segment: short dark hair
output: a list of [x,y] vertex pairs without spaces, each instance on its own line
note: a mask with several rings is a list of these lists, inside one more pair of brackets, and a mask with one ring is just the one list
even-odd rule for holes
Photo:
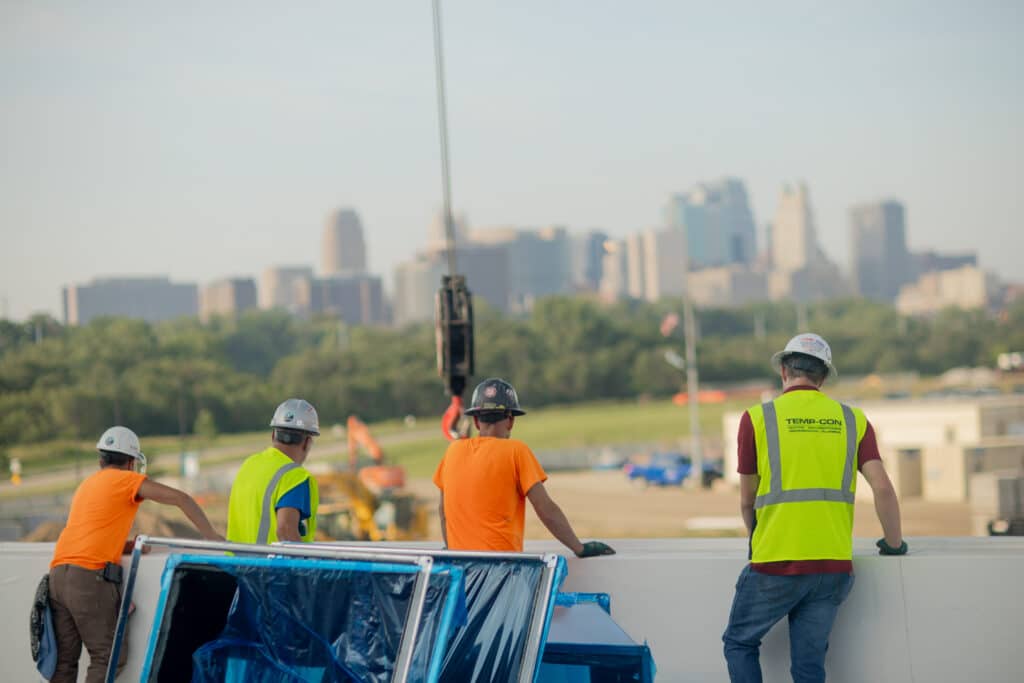
[[782,358],[782,364],[787,370],[787,374],[792,377],[804,377],[819,385],[824,382],[829,373],[829,369],[822,360],[806,354],[798,353],[792,353]]
[[513,416],[510,411],[494,411],[492,412],[482,412],[477,414],[476,416],[483,424],[496,424]]
[[111,466],[122,467],[132,461],[134,458],[126,454],[110,451],[100,451],[100,459],[102,467]]
[[273,433],[273,440],[279,443],[290,445],[301,444],[307,436],[311,436],[308,433],[296,430],[276,428]]

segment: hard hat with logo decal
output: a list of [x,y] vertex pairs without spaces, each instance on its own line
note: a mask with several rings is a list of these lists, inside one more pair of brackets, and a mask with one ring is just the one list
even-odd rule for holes
[[521,409],[516,392],[511,384],[501,378],[489,378],[478,384],[473,393],[470,407],[465,411],[465,415],[477,415],[485,413],[507,413],[514,416],[525,415],[525,411]]
[[106,430],[99,439],[96,446],[98,451],[116,453],[126,455],[136,459],[138,466],[138,471],[144,472],[147,464],[147,460],[141,449],[139,438],[131,429],[121,426],[115,426]]
[[277,407],[270,425],[271,427],[303,432],[316,436],[320,435],[318,416],[314,407],[308,402],[302,399],[290,398],[283,402]]
[[819,335],[812,333],[802,333],[792,338],[787,344],[784,350],[778,352],[773,355],[771,361],[772,366],[776,372],[780,372],[782,361],[787,357],[794,354],[798,354],[813,357],[823,362],[828,370],[828,378],[836,378],[839,374],[832,362],[832,354],[829,344]]

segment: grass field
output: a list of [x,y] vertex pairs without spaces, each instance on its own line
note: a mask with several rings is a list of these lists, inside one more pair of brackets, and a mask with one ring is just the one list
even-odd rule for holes
[[[672,445],[689,434],[689,414],[686,406],[677,406],[667,400],[652,401],[605,402],[549,407],[531,411],[516,422],[514,436],[529,444],[535,450],[544,450],[630,443],[661,443]],[[384,442],[384,450],[389,461],[406,467],[408,477],[430,477],[447,444],[440,435],[439,416],[417,420],[416,430],[436,424],[439,429],[422,438],[402,439],[409,430],[397,419],[370,425],[373,435]],[[28,476],[75,465],[76,459],[83,468],[92,468],[95,462],[95,441],[59,441],[12,447],[9,452],[22,460],[24,475]],[[264,447],[268,434],[262,431],[219,435],[206,449],[253,452]],[[701,405],[701,424],[704,435],[720,436],[722,415],[726,410],[744,407],[746,402]],[[159,455],[178,452],[182,444],[178,436],[142,436],[142,446],[152,462]],[[204,464],[222,463],[245,457],[239,454],[204,456]],[[325,429],[320,445],[338,442],[333,430]],[[152,466],[149,472],[158,476],[170,470],[167,466]],[[190,450],[199,449],[200,442],[189,438],[185,447]]]

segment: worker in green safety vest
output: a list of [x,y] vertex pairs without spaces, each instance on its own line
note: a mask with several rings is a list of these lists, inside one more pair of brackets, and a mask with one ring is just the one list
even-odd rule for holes
[[819,390],[826,379],[837,377],[829,344],[817,334],[798,334],[772,358],[772,366],[782,376],[783,394],[749,410],[742,416],[738,438],[738,471],[740,475],[741,513],[750,538],[750,562],[740,574],[726,631],[723,636],[725,656],[732,682],[760,682],[759,649],[762,637],[784,616],[789,620],[792,679],[798,683],[825,681],[824,658],[836,612],[853,587],[852,532],[857,469],[870,485],[884,537],[876,543],[882,555],[902,555],[908,551],[902,535],[898,498],[880,458],[874,429],[861,411],[832,399]]
[[314,438],[320,434],[316,409],[304,399],[290,398],[279,405],[270,424],[273,429],[271,448],[247,457],[233,483],[230,495],[227,540],[234,542],[267,544],[279,541],[308,542],[314,540],[318,502],[317,482],[303,466],[311,450]]

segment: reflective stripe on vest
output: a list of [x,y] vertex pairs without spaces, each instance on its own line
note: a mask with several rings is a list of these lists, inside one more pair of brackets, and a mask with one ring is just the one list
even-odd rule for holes
[[810,488],[783,490],[782,481],[781,449],[779,443],[779,430],[776,411],[774,403],[770,401],[762,404],[770,473],[769,491],[756,497],[754,508],[759,509],[769,505],[791,502],[826,501],[854,504],[855,494],[850,491],[857,454],[857,428],[855,416],[851,408],[845,404],[841,404],[846,429],[846,455],[841,488]]
[[283,466],[277,470],[268,484],[264,494],[261,509],[261,516],[256,541],[257,544],[266,544],[269,537],[271,517],[277,517],[272,510],[273,496],[275,490],[283,476],[290,471],[301,466],[297,463],[293,462]]

